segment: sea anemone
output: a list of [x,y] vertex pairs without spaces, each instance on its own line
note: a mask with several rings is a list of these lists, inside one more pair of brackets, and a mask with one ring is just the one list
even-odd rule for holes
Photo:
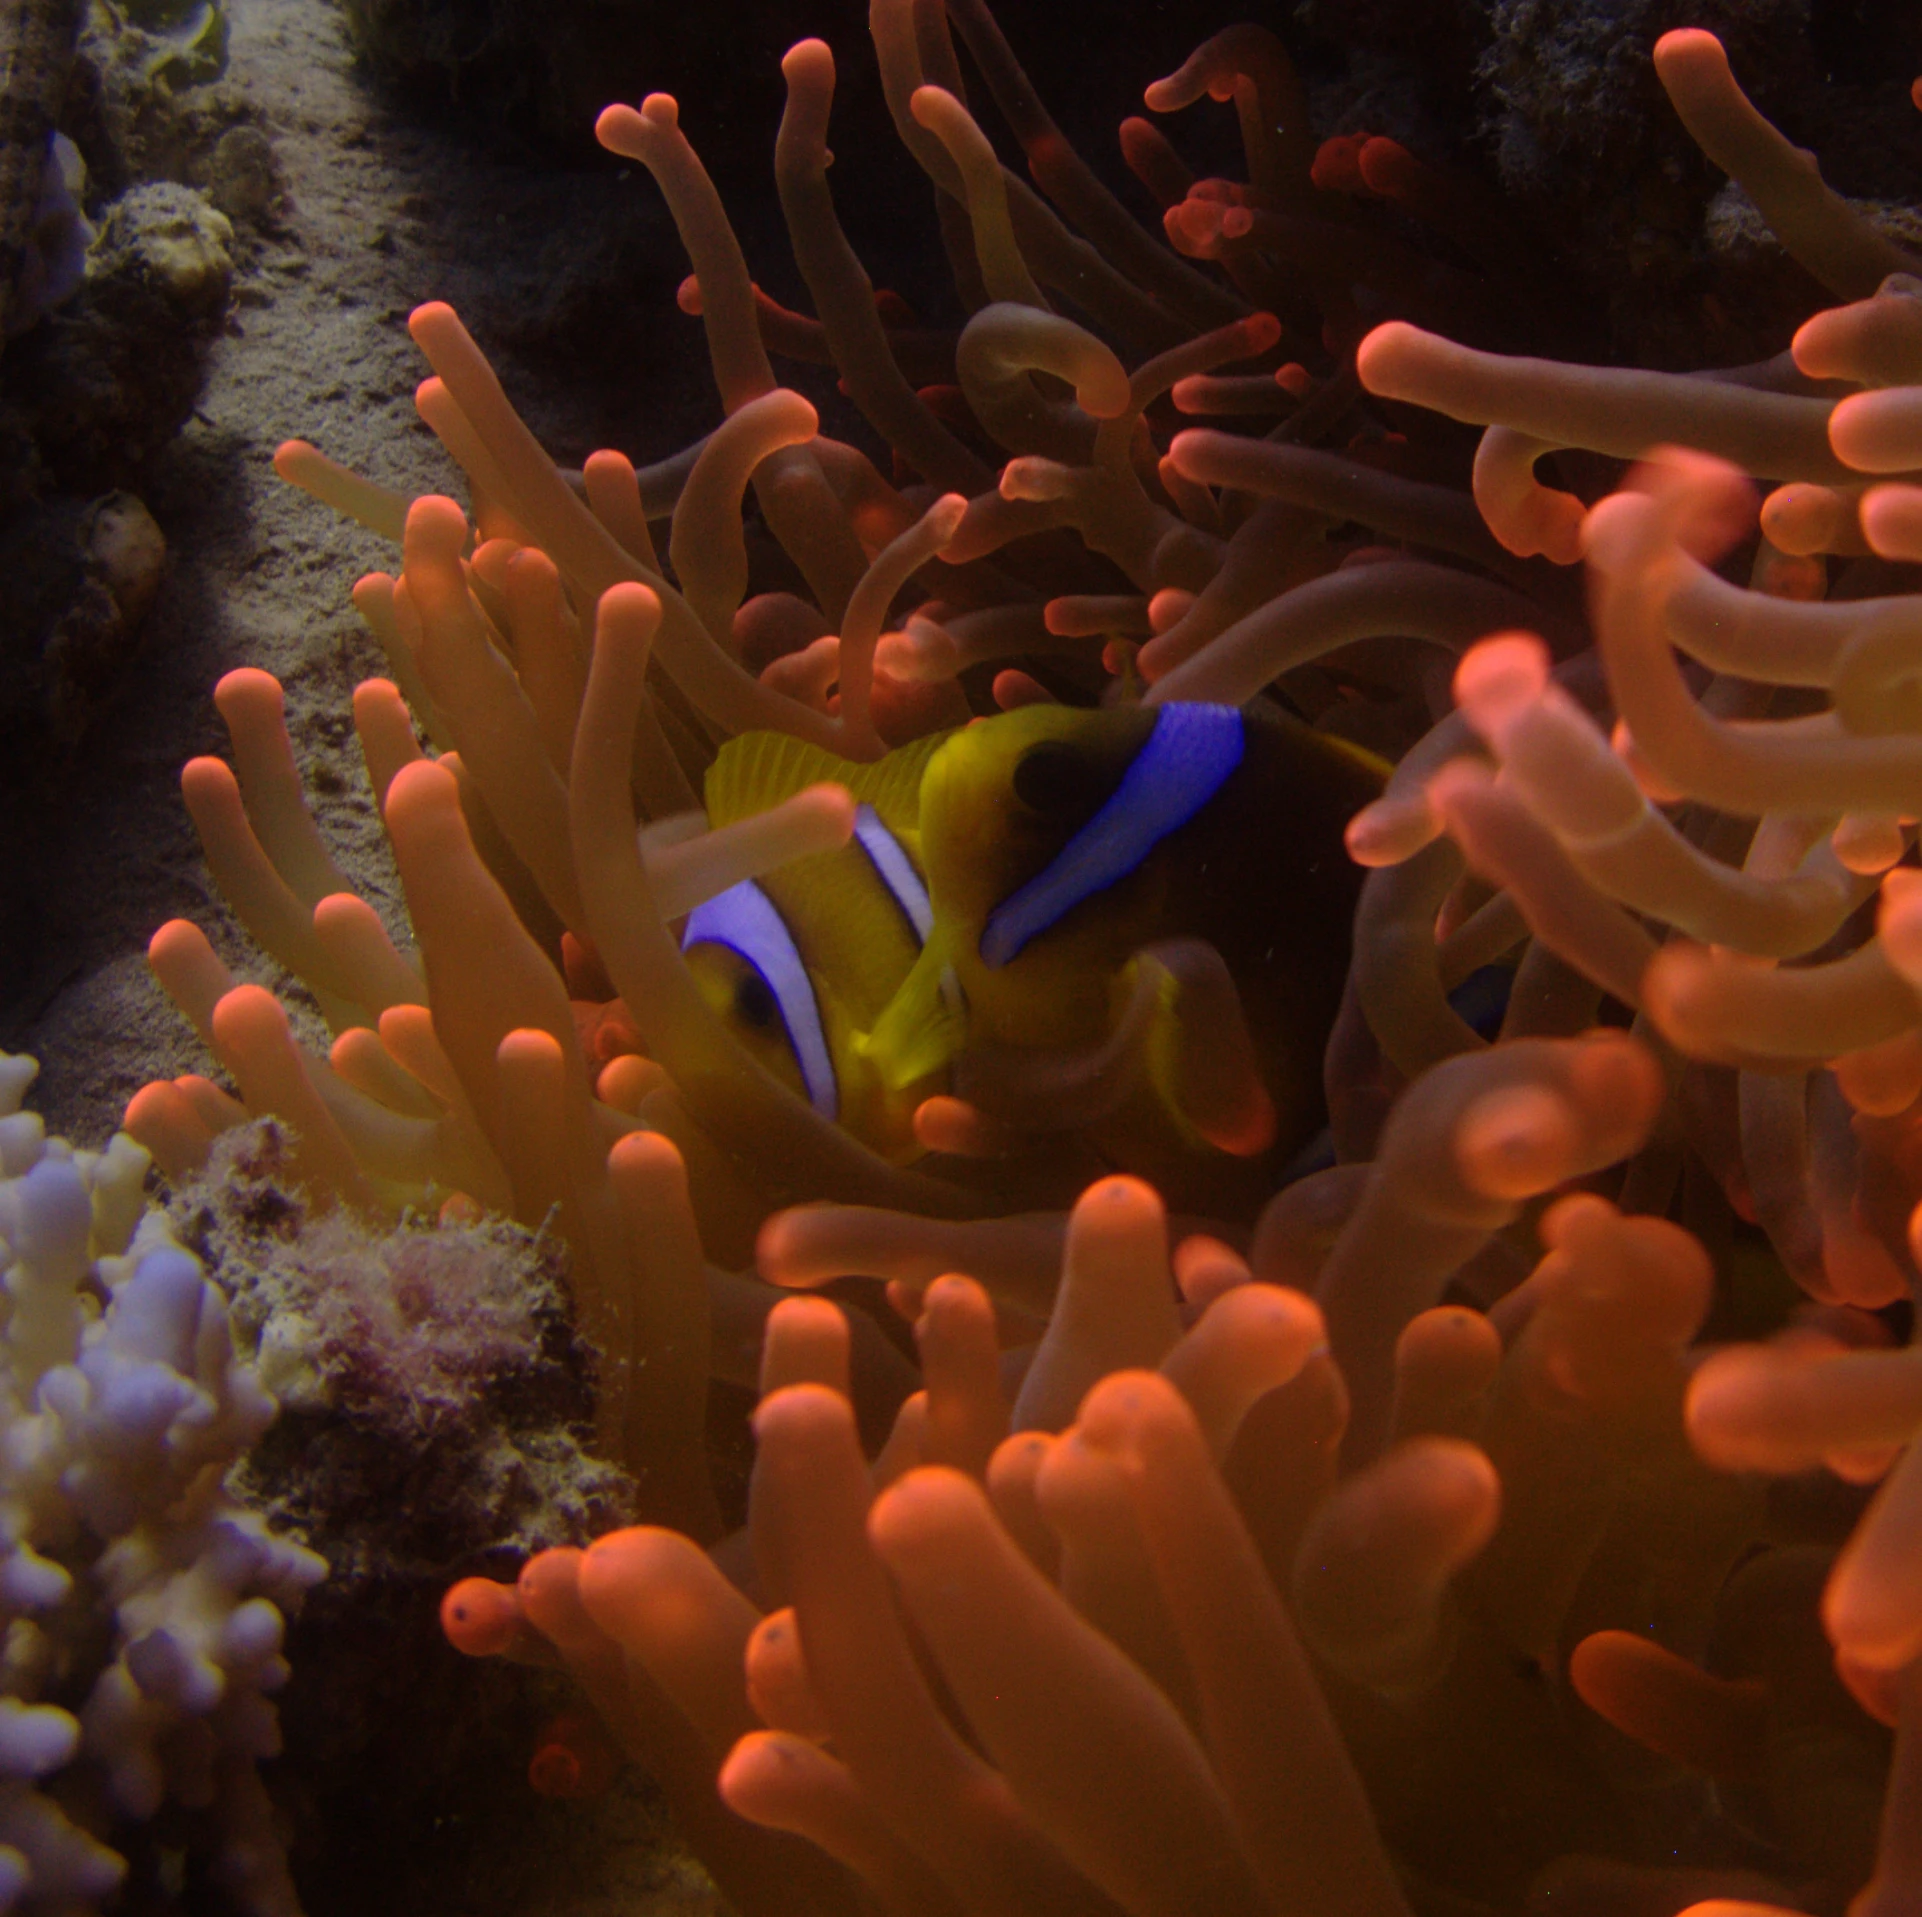
[[[687,249],[725,418],[697,447],[643,471],[612,450],[565,474],[543,453],[451,308],[419,308],[420,412],[470,480],[472,503],[402,498],[292,442],[282,475],[401,544],[402,568],[355,589],[394,675],[359,688],[354,715],[419,947],[407,955],[343,881],[305,808],[274,681],[242,670],[217,689],[237,765],[197,759],[182,783],[220,887],[336,1034],[324,1060],[184,922],[155,935],[153,969],[234,1079],[147,1086],[127,1125],[175,1176],[249,1114],[279,1117],[313,1206],[506,1211],[565,1239],[578,1323],[601,1354],[599,1440],[637,1476],[641,1527],[531,1558],[517,1585],[457,1584],[445,1616],[460,1649],[566,1664],[742,1911],[1513,1910],[1673,1911],[1701,1901],[1890,1914],[1922,1898],[1922,1566],[1913,1317],[1922,1030],[1914,563],[1922,559],[1922,307],[1910,259],[1753,111],[1711,34],[1667,34],[1653,64],[1685,126],[1835,299],[1763,366],[1679,376],[1509,356],[1552,339],[1553,306],[1469,188],[1384,140],[1314,142],[1286,53],[1257,27],[1221,33],[1145,96],[1156,113],[1233,102],[1248,178],[1199,181],[1149,121],[1123,129],[1127,163],[1165,207],[1163,247],[1071,151],[979,1],[874,0],[873,43],[898,134],[933,184],[967,324],[926,328],[873,288],[840,231],[826,177],[834,59],[819,40],[793,47],[775,171],[812,318],[761,294],[668,95],[603,113],[599,138],[657,178]],[[858,1050],[915,1092],[911,1150],[882,1151],[729,1022],[672,928],[747,883],[837,855],[860,830],[861,783],[931,733],[1045,704],[1103,713],[1131,743],[1096,785],[1058,755],[1033,772],[1034,810],[1099,820],[1172,711],[1232,744],[1168,839],[1240,763],[1242,706],[1392,761],[1345,842],[1366,869],[1321,1070],[1327,1134],[1272,1165],[1241,1051],[1263,1015],[1246,963],[1184,924],[1182,955],[1147,940],[1089,972],[1075,1040],[997,1031],[952,942],[958,883],[924,857],[932,933]],[[747,1377],[758,1349],[758,1451],[743,1533],[715,1493],[705,1446],[709,1376]],[[1150,1087],[1192,1164],[1258,1163],[1260,1190],[1169,1217],[1166,1138],[1115,1118]],[[873,1279],[916,1335],[920,1387],[902,1399],[876,1319],[773,1291]],[[722,823],[713,781],[764,733],[818,777]],[[889,471],[776,382],[769,354],[832,363]],[[1041,191],[1009,172],[966,104],[949,12]],[[556,1743],[550,1770],[605,1768],[588,1735]],[[1461,439],[1442,416],[1486,427],[1465,490]],[[1072,901],[1107,911],[1120,867]]]

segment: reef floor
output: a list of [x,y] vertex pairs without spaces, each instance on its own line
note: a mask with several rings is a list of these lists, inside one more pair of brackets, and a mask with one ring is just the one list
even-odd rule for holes
[[252,664],[280,678],[311,798],[342,866],[380,910],[399,916],[399,897],[369,798],[348,708],[353,685],[383,666],[347,596],[356,577],[398,556],[275,478],[272,451],[295,435],[407,493],[455,486],[457,474],[413,412],[412,391],[427,370],[405,333],[406,313],[426,298],[450,299],[494,355],[534,426],[564,459],[612,441],[647,459],[699,437],[710,402],[700,327],[673,307],[682,259],[664,208],[638,169],[578,171],[420,124],[379,101],[358,71],[340,14],[327,0],[237,0],[223,103],[268,135],[288,189],[277,229],[241,239],[231,317],[192,419],[144,477],[140,492],[168,539],[169,573],[114,697],[65,761],[0,768],[12,847],[0,870],[13,932],[0,988],[0,1045],[41,1058],[36,1104],[53,1130],[86,1142],[103,1139],[140,1083],[200,1067],[197,1040],[147,976],[144,942],[170,916],[193,917],[240,977],[271,985],[297,1005],[304,993],[244,939],[208,878],[178,790],[179,767],[194,753],[226,750],[210,692],[223,671]]

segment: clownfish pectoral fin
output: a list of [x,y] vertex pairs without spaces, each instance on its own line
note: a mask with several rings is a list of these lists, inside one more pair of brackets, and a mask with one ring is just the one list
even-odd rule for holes
[[1145,948],[1136,956],[1135,970],[1155,990],[1156,1014],[1149,1047],[1150,1076],[1168,1109],[1183,1129],[1216,1149],[1238,1157],[1257,1156],[1274,1144],[1279,1126],[1275,1106],[1255,1064],[1257,1052],[1234,979],[1216,947],[1198,939],[1172,939]]
[[898,1091],[943,1068],[960,1051],[965,1040],[965,1020],[946,954],[945,942],[937,930],[870,1032],[856,1036],[855,1049],[870,1060],[888,1089]]

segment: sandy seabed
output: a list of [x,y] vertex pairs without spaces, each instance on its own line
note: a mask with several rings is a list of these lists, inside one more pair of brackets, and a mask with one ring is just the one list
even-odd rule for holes
[[379,101],[355,64],[338,11],[325,0],[233,0],[227,90],[273,143],[289,198],[277,230],[243,240],[228,331],[216,344],[196,413],[138,488],[169,541],[169,575],[118,690],[76,751],[13,794],[3,909],[13,921],[11,975],[0,981],[0,1047],[34,1052],[44,1067],[35,1100],[52,1129],[97,1144],[142,1082],[206,1066],[196,1039],[149,978],[142,952],[154,929],[174,915],[201,923],[237,975],[304,997],[243,935],[210,884],[178,791],[179,766],[193,754],[226,749],[210,692],[222,672],[251,664],[279,677],[312,804],[344,870],[393,925],[405,922],[351,726],[351,688],[383,664],[348,599],[354,580],[399,555],[275,478],[270,456],[290,436],[407,493],[457,489],[455,470],[414,414],[412,391],[428,370],[406,335],[407,312],[428,297],[455,303],[551,450],[574,462],[600,443],[656,458],[705,431],[711,402],[698,326],[673,308],[683,260],[660,199],[634,170],[575,170],[423,126]]

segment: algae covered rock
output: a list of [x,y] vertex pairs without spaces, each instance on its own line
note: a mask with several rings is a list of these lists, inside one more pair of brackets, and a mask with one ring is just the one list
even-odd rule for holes
[[224,314],[232,283],[234,230],[228,220],[192,189],[164,181],[130,190],[107,210],[89,269],[89,282],[109,305],[130,305],[148,299],[183,323],[205,323]]
[[195,190],[168,181],[129,190],[105,212],[80,296],[13,345],[7,356],[9,393],[45,467],[63,487],[82,492],[125,483],[172,438],[190,414],[202,383],[208,351],[224,324],[232,287],[234,230],[229,221]]
[[630,1490],[624,1473],[586,1452],[593,1414],[591,1358],[573,1330],[560,1241],[497,1217],[449,1225],[413,1216],[389,1231],[339,1208],[319,1212],[286,1177],[287,1135],[266,1120],[224,1135],[205,1174],[175,1195],[171,1216],[231,1298],[237,1334],[283,1409],[276,1439],[256,1450],[247,1467],[250,1494],[318,1539],[350,1540],[352,1561],[370,1576],[439,1579],[489,1548],[506,1557],[565,1540],[622,1513]]
[[0,403],[0,554],[11,588],[0,614],[0,727],[27,753],[76,745],[117,682],[165,573],[167,541],[140,498],[154,460],[189,417],[200,392],[211,347],[225,324],[234,273],[232,225],[190,187],[161,183],[132,189],[107,209],[79,294],[8,344]]
[[[591,1358],[573,1330],[559,1241],[498,1218],[447,1226],[412,1216],[391,1230],[311,1205],[286,1177],[287,1135],[270,1120],[223,1135],[205,1172],[174,1195],[169,1217],[230,1298],[236,1337],[283,1408],[236,1478],[237,1491],[275,1526],[290,1526],[328,1561],[330,1574],[287,1647],[297,1673],[284,1698],[291,1799],[301,1807],[293,1864],[310,1912],[371,1908],[365,1888],[380,1879],[403,1904],[415,1871],[474,1870],[473,1855],[536,1845],[535,1826],[554,1812],[525,1783],[538,1726],[561,1693],[544,1674],[495,1665],[482,1673],[447,1647],[438,1627],[439,1600],[450,1582],[478,1570],[509,1577],[535,1549],[584,1540],[628,1520],[632,1481],[588,1450],[593,1408]],[[467,1908],[489,1908],[487,1867]],[[621,1799],[644,1824],[655,1815],[646,1799]]]

